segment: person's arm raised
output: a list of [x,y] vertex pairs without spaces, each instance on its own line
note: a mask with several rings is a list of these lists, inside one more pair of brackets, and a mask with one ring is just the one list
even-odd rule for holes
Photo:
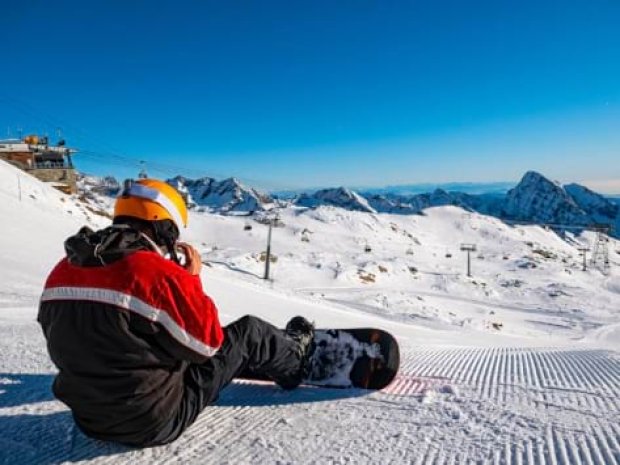
[[192,246],[190,244],[179,242],[175,245],[182,251],[186,258],[185,262],[183,266],[191,275],[198,276],[200,273],[202,265],[200,253]]

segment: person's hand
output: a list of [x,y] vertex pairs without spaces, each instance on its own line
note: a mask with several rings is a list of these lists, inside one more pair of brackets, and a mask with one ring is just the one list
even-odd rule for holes
[[182,251],[186,258],[185,262],[184,267],[189,273],[196,276],[200,274],[202,264],[201,257],[199,253],[194,247],[189,244],[181,242],[179,242],[175,245]]

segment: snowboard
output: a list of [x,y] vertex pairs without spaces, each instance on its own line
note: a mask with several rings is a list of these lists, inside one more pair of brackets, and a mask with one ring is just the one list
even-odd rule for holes
[[389,333],[380,329],[368,328],[356,328],[352,329],[316,329],[314,339],[314,349],[311,356],[309,374],[302,383],[317,386],[343,388],[353,387],[376,390],[386,387],[395,377],[399,369],[400,357],[398,344],[395,338]]
[[[387,386],[394,378],[398,372],[400,360],[399,349],[396,339],[389,333],[380,329],[368,328],[357,328],[353,329],[316,329],[309,364],[309,373],[301,384],[323,387],[336,388],[361,388],[373,390],[378,390]],[[247,379],[268,380],[268,378],[247,372],[240,376]]]

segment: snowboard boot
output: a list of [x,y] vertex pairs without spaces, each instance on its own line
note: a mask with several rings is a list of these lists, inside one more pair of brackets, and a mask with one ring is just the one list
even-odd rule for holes
[[281,380],[278,384],[284,389],[288,390],[296,388],[309,373],[311,356],[314,349],[314,325],[302,316],[296,316],[289,321],[286,326],[284,332],[288,338],[298,343],[298,355],[300,359],[300,369],[296,374],[285,380]]

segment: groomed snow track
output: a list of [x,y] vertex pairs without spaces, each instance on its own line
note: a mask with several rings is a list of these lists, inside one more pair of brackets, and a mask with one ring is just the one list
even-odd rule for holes
[[5,464],[28,463],[47,464],[88,460],[98,463],[201,463],[372,463],[459,464],[596,465],[620,464],[620,358],[617,353],[597,350],[533,349],[457,349],[431,350],[411,348],[403,351],[402,372],[392,385],[381,392],[303,388],[287,393],[267,383],[237,381],[223,393],[217,405],[206,410],[199,419],[178,441],[165,447],[143,450],[132,450],[87,439],[76,430],[69,413],[48,395],[52,375],[0,375],[0,456]]

